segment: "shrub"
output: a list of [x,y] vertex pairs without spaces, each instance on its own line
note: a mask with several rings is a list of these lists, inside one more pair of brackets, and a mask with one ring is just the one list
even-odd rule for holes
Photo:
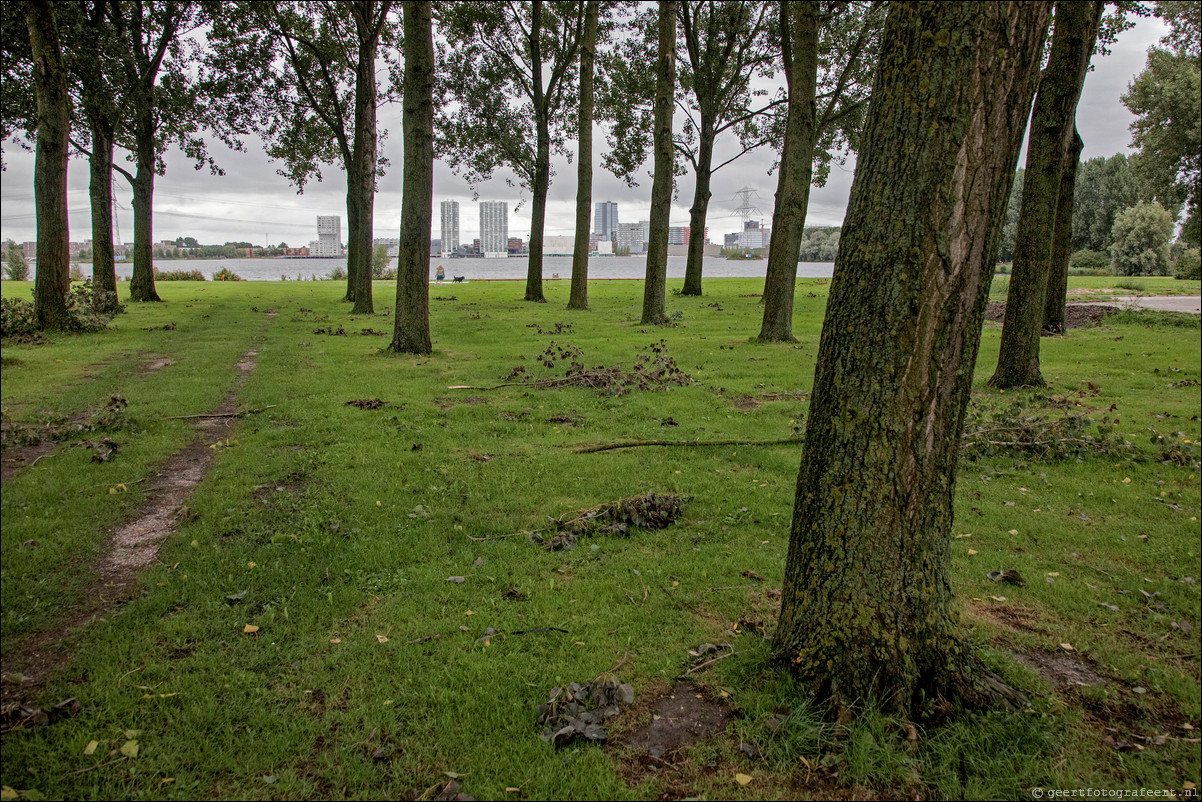
[[33,303],[15,298],[2,298],[0,302],[0,335],[5,338],[20,335],[32,335],[37,329]]
[[1073,253],[1070,257],[1069,264],[1070,271],[1077,271],[1076,275],[1110,275],[1111,259],[1106,253],[1085,249]]
[[213,281],[242,281],[243,279],[238,275],[230,270],[226,267],[222,267],[220,270],[213,274]]
[[328,276],[329,280],[345,280],[347,277],[347,273],[344,267],[339,266],[332,269]]
[[10,239],[5,244],[5,256],[7,263],[4,271],[9,280],[20,281],[26,281],[29,277],[29,267],[21,248],[16,242]]
[[156,281],[205,281],[207,280],[201,271],[197,270],[190,270],[162,271],[155,267],[153,272]]
[[1197,280],[1202,279],[1202,252],[1197,248],[1190,248],[1181,253],[1174,264],[1174,277],[1180,280]]
[[88,280],[72,286],[66,297],[69,330],[84,332],[93,332],[105,329],[116,314],[124,311],[124,306],[120,304],[115,293],[109,292],[94,292],[92,281]]
[[85,278],[82,269],[78,263],[72,263],[71,265],[69,274],[70,280],[74,282],[79,281],[83,281]]
[[1173,232],[1174,222],[1170,214],[1157,203],[1141,203],[1118,214],[1113,225],[1111,252],[1115,276],[1159,276],[1168,275],[1168,262],[1169,242]]

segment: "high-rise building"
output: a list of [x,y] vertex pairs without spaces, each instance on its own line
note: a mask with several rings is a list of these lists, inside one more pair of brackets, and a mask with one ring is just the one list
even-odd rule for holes
[[317,216],[317,227],[318,239],[309,243],[310,255],[316,257],[335,257],[342,256],[341,229],[340,216]]
[[457,201],[442,201],[440,206],[441,214],[441,256],[446,259],[458,249],[460,240],[459,227],[459,205]]
[[681,227],[671,226],[668,229],[668,245],[688,245],[690,237],[690,226],[685,226]]
[[618,227],[618,214],[616,202],[597,202],[595,206],[595,216],[594,235],[599,239],[615,240]]
[[644,231],[642,223],[628,223],[626,224],[618,224],[614,242],[616,248],[625,248],[628,254],[640,254],[644,252]]
[[479,206],[481,251],[483,256],[487,258],[503,258],[508,256],[508,212],[507,203],[500,201],[482,201]]

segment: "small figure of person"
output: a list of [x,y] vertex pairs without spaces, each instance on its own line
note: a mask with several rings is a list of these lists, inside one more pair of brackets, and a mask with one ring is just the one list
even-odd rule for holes
[[436,281],[441,282],[445,279],[445,273],[443,265],[439,264],[436,269]]

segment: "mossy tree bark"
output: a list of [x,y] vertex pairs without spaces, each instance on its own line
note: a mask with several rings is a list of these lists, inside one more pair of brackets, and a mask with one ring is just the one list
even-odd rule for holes
[[161,300],[155,288],[152,257],[153,237],[153,198],[157,151],[154,116],[153,86],[137,86],[134,92],[134,132],[136,163],[136,170],[131,183],[133,194],[134,232],[133,261],[130,285],[131,300],[142,302],[157,302]]
[[67,167],[69,154],[70,114],[71,107],[57,26],[51,3],[27,2],[24,9],[30,44],[37,115],[34,186],[36,221],[36,268],[34,292],[34,311],[38,327],[44,329],[65,329],[68,325],[66,298],[69,288],[69,240],[67,194]]
[[89,157],[89,167],[90,175],[89,188],[92,240],[92,268],[94,304],[100,308],[111,308],[117,306],[117,287],[115,271],[115,251],[113,237],[112,213],[113,203],[112,193],[113,165],[113,131],[93,123],[91,127],[91,153]]
[[871,699],[890,711],[909,715],[940,698],[980,701],[1007,692],[957,636],[949,576],[950,532],[959,443],[1005,207],[1038,74],[1040,54],[1052,8],[1048,2],[891,2],[822,335],[795,503],[775,651],[788,668],[838,711]]
[[681,295],[702,296],[702,281],[704,250],[704,234],[709,202],[712,196],[711,187],[715,129],[713,117],[703,108],[698,128],[698,149],[696,158],[694,199],[690,208],[689,241],[687,247],[686,270]]
[[653,179],[643,304],[641,320],[643,324],[661,325],[669,322],[666,312],[666,284],[668,227],[672,197],[674,157],[672,135],[672,127],[675,75],[676,25],[678,0],[659,0],[657,34],[656,88],[653,121]]
[[413,354],[430,354],[432,347],[429,325],[429,279],[430,237],[433,195],[434,54],[432,35],[432,6],[430,0],[417,0],[403,5],[405,76],[405,91],[403,100],[404,148],[404,176],[394,331],[391,347],[394,352]]
[[759,342],[796,342],[792,329],[794,290],[813,169],[818,61],[819,2],[780,2],[781,41],[788,95],[785,139],[780,163],[765,284],[763,295],[765,307]]
[[1100,24],[1104,3],[1062,0],[1055,5],[1055,22],[1049,61],[1041,77],[1032,118],[1011,277],[1009,283],[997,368],[988,383],[997,388],[1046,385],[1039,368],[1040,335],[1043,325],[1065,154],[1074,133],[1075,111]]
[[[524,300],[539,303],[546,303],[542,285],[543,241],[545,223],[546,197],[549,188],[550,170],[550,120],[545,88],[541,80],[535,80],[531,83],[536,129],[536,144],[533,177],[533,195],[531,211],[531,228],[528,252],[528,272]],[[541,72],[543,63],[542,50],[542,0],[533,0],[531,15],[531,36],[529,41],[531,61]]]
[[585,26],[580,48],[579,103],[577,123],[578,155],[578,187],[576,199],[576,218],[570,295],[567,308],[583,310],[589,308],[587,295],[592,173],[592,127],[594,112],[594,68],[600,0],[587,0],[585,15]]
[[1073,136],[1066,150],[1058,198],[1043,325],[1043,335],[1056,335],[1064,333],[1067,296],[1068,270],[1071,250],[1073,205],[1077,171],[1083,142],[1075,126]]
[[355,24],[357,37],[357,57],[355,62],[354,133],[347,174],[348,240],[348,300],[353,302],[352,314],[374,314],[372,291],[372,242],[378,142],[377,127],[378,89],[375,72],[381,29],[390,6],[370,0],[356,0],[347,4]]

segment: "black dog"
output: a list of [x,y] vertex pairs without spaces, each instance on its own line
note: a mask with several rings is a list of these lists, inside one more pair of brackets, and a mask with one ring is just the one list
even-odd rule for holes
[[453,283],[460,283],[464,282],[465,278],[465,276],[453,276]]

